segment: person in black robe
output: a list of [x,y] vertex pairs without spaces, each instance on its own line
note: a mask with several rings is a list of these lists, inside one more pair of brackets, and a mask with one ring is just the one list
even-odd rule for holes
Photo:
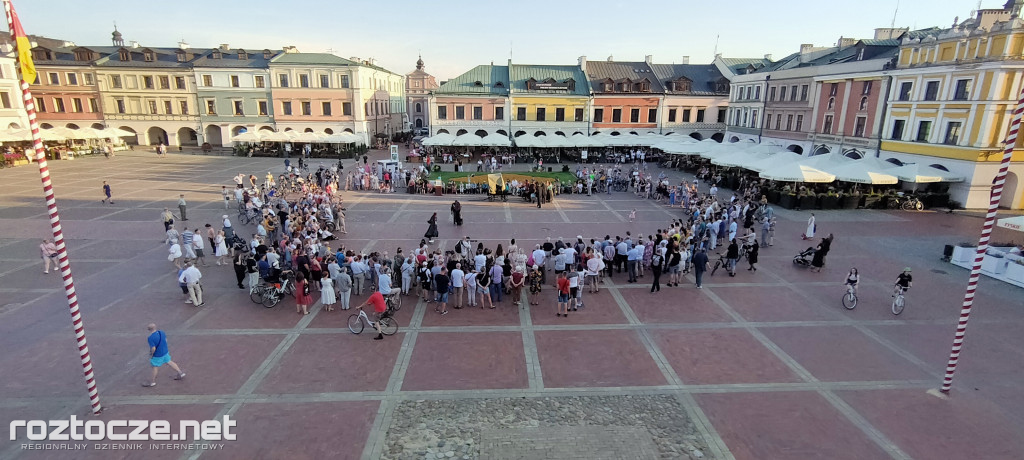
[[460,226],[464,223],[461,214],[461,203],[456,199],[451,206],[450,210],[453,216],[453,222],[456,226]]
[[429,223],[428,229],[424,236],[426,238],[433,244],[434,239],[439,235],[437,227],[437,213],[435,212],[427,222]]

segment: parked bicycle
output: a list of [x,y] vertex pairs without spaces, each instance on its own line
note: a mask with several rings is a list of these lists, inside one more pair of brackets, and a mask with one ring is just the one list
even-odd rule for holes
[[889,201],[888,206],[891,209],[902,209],[906,211],[911,211],[913,210],[920,211],[924,209],[923,202],[915,196],[908,196],[900,195]]
[[284,272],[281,276],[284,280],[271,283],[263,283],[253,288],[250,294],[250,299],[255,303],[261,304],[267,308],[272,308],[278,304],[285,295],[289,295],[294,296],[295,290],[294,278],[291,272]]

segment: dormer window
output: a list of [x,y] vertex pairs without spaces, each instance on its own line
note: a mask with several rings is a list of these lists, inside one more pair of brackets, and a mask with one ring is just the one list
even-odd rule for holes
[[475,81],[474,84],[475,87],[482,87],[483,85],[481,81]]
[[270,50],[266,49],[263,52],[263,59],[271,59],[273,55],[273,54]]
[[605,92],[611,92],[612,90],[612,83],[607,83],[607,82],[602,84],[602,91]]
[[565,81],[565,82],[569,91],[574,91],[575,89],[575,80],[571,78],[570,78]]
[[530,79],[526,80],[525,84],[527,90],[532,90],[534,89],[537,82],[534,78],[531,77]]
[[183,50],[177,50],[176,53],[176,58],[178,62],[185,62],[187,59],[186,52]]
[[36,49],[32,50],[33,60],[52,60],[52,54],[50,50],[44,49]]
[[153,62],[155,59],[155,54],[154,52],[150,50],[146,50],[143,54],[144,54],[144,58],[145,62]]
[[212,59],[222,59],[222,52],[219,50],[214,50],[211,55]]
[[500,82],[496,82],[494,85],[495,88],[504,88],[504,87],[503,83],[499,81]]
[[691,91],[692,87],[690,80],[681,79],[673,82],[672,84],[672,88],[674,91],[687,92]]
[[121,49],[120,51],[119,49],[119,57],[120,61],[125,62],[130,61],[130,53],[129,51],[125,49]]
[[80,49],[75,51],[75,61],[91,61],[93,58],[93,53],[89,50],[84,49]]
[[248,56],[246,51],[240,49],[238,52],[237,56],[238,60],[247,60]]

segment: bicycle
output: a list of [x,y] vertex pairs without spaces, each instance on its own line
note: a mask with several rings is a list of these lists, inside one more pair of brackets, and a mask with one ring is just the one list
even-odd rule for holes
[[286,294],[294,297],[295,293],[295,287],[294,280],[289,272],[285,277],[284,281],[280,282],[260,284],[251,290],[250,299],[255,303],[261,304],[267,308],[274,308]]
[[402,306],[402,298],[401,289],[393,288],[393,293],[386,296],[384,296],[387,305],[388,311],[392,312],[396,312],[400,310]]
[[252,223],[258,222],[260,217],[259,213],[254,209],[247,209],[243,212],[239,212],[238,220],[244,225]]
[[905,299],[904,294],[907,288],[897,285],[896,289],[891,306],[891,310],[894,315],[899,315],[904,309],[905,303]]
[[856,306],[858,300],[855,289],[853,284],[847,284],[847,292],[843,295],[842,300],[843,306],[849,310],[853,310]]
[[911,196],[902,201],[901,206],[903,210],[908,211],[914,210],[919,211],[924,209],[923,203],[915,196]]
[[[369,319],[363,308],[358,308],[359,312],[350,315],[347,322],[348,328],[353,334],[360,334],[364,329],[366,325],[374,327],[375,323]],[[384,312],[379,321],[381,333],[388,336],[396,334],[399,327],[396,321],[390,316],[391,312],[389,310]]]
[[728,262],[726,260],[723,254],[718,253],[719,258],[715,262],[713,268],[710,273],[712,277],[717,270],[722,267],[727,267]]

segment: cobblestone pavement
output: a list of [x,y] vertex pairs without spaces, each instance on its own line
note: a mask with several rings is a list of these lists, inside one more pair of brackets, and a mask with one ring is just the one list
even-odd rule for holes
[[[235,286],[230,267],[203,267],[207,306],[200,310],[184,304],[166,256],[159,214],[185,192],[191,225],[216,224],[224,210],[219,191],[238,171],[260,175],[283,168],[280,160],[173,154],[161,159],[139,152],[50,163],[104,411],[99,419],[211,419],[230,414],[237,422],[238,439],[220,450],[34,451],[6,439],[0,442],[0,458],[341,459],[479,458],[958,459],[1024,459],[1024,382],[1021,289],[983,278],[951,398],[944,401],[924,393],[941,382],[967,277],[966,271],[939,260],[944,244],[975,240],[981,224],[976,217],[927,212],[816,211],[819,233],[837,235],[827,266],[820,274],[793,267],[792,257],[812,243],[799,239],[809,213],[776,209],[780,222],[773,246],[761,249],[759,271],[705,278],[704,290],[694,289],[692,274],[677,286],[650,294],[650,275],[631,285],[618,273],[596,294],[584,294],[586,307],[566,318],[554,316],[551,290],[542,292],[539,306],[518,309],[505,300],[496,310],[458,309],[443,317],[410,296],[398,316],[401,332],[380,342],[347,332],[345,311],[325,312],[316,303],[308,316],[296,315],[288,302],[270,310],[254,304]],[[0,427],[15,419],[89,418],[88,404],[60,278],[41,273],[37,244],[49,231],[36,170],[22,167],[0,171],[0,358]],[[679,210],[616,192],[612,195],[564,196],[540,210],[521,202],[496,203],[464,195],[465,226],[457,229],[442,221],[437,248],[450,248],[465,235],[491,246],[513,239],[530,246],[544,238],[649,233],[679,216]],[[375,250],[411,249],[418,242],[431,212],[446,212],[451,197],[347,192],[349,233],[337,244]],[[163,371],[154,389],[139,386],[148,371],[145,324],[155,322],[168,333],[172,356],[189,374],[180,383]],[[903,315],[889,313],[889,288],[899,270],[912,265],[916,279]],[[862,272],[859,306],[848,312],[840,304],[842,278],[852,265]],[[110,181],[116,205],[100,204],[102,180]],[[998,228],[995,241],[1022,237]],[[635,208],[638,222],[626,222]]]

